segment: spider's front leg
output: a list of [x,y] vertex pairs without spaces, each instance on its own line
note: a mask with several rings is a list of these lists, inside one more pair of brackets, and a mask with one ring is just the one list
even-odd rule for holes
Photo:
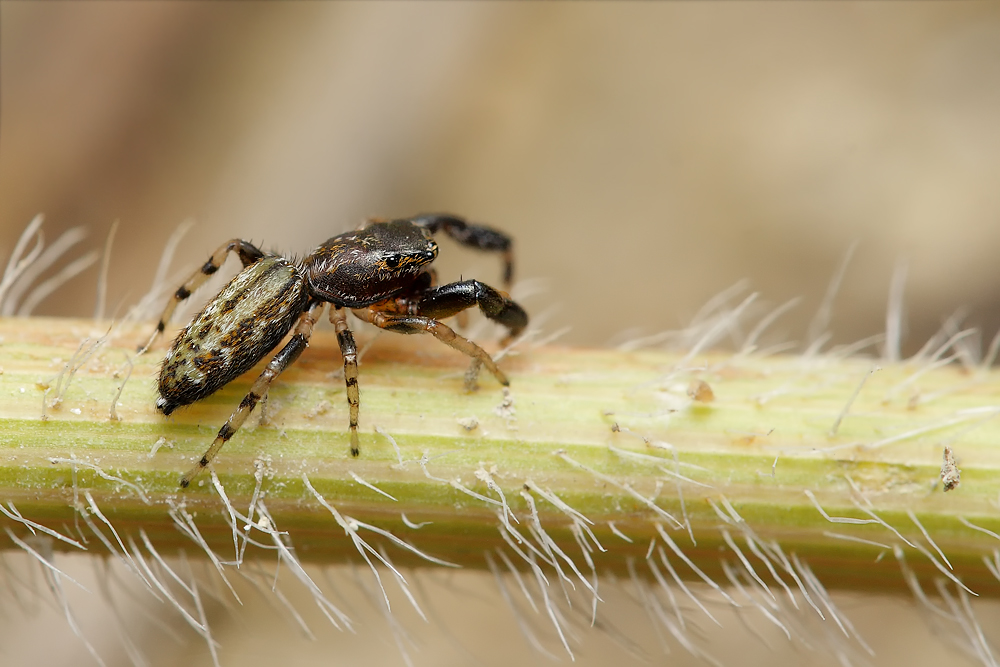
[[158,336],[164,332],[167,323],[181,301],[185,300],[212,275],[220,268],[230,252],[236,252],[244,268],[260,260],[265,256],[263,252],[250,243],[241,239],[233,239],[216,250],[199,270],[192,274],[174,294],[161,315],[156,328],[145,345],[139,348],[137,354],[143,354],[153,344]]
[[292,331],[292,335],[288,343],[273,357],[264,370],[252,385],[250,390],[221,429],[212,444],[195,466],[183,476],[180,482],[181,487],[188,487],[193,478],[209,465],[223,445],[237,432],[257,404],[267,392],[272,382],[289,366],[294,363],[306,348],[323,305],[319,304],[302,313]]
[[[475,289],[460,283],[454,283],[427,291],[415,299],[410,311],[418,314],[408,315],[385,312],[372,308],[351,310],[358,318],[385,330],[406,334],[427,333],[472,359],[472,366],[466,376],[466,385],[470,390],[475,388],[479,366],[485,366],[501,385],[508,386],[509,382],[506,376],[497,366],[488,353],[475,343],[461,336],[434,317],[447,317],[478,303],[483,304],[474,298]],[[527,323],[527,315],[517,304],[503,297],[495,290],[475,281],[463,281],[467,283],[477,283],[494,293],[488,298],[490,306],[497,306],[494,297],[501,300],[497,308],[489,307],[492,316],[484,309],[488,316],[507,325],[512,335],[519,333]],[[432,297],[427,303],[427,311],[423,308],[426,297]]]
[[463,245],[480,250],[503,253],[504,269],[503,283],[505,288],[509,289],[513,279],[514,268],[513,263],[512,239],[509,235],[491,227],[467,222],[464,218],[449,214],[440,213],[436,214],[422,214],[408,219],[411,223],[429,230],[432,234],[442,230],[450,237]]
[[[482,313],[488,318],[506,327],[509,335],[502,341],[505,345],[523,331],[528,322],[528,316],[521,306],[512,300],[505,294],[477,280],[466,280],[425,290],[419,294],[411,310],[423,316],[437,319],[441,319],[465,312],[469,308],[478,305]],[[465,385],[470,390],[476,389],[479,372],[483,363],[479,355],[475,355],[466,374]]]

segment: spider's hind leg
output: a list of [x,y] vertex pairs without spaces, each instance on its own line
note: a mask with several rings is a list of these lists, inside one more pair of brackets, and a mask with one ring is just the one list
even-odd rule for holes
[[230,252],[236,252],[244,268],[260,260],[265,256],[263,252],[250,243],[241,239],[233,239],[216,250],[199,270],[192,274],[174,294],[162,313],[156,328],[145,345],[138,349],[137,354],[143,354],[163,332],[169,319],[180,303],[190,297],[193,292],[208,280],[221,266]]
[[250,390],[220,430],[212,444],[195,466],[183,476],[180,482],[180,487],[188,487],[193,478],[209,465],[222,447],[240,428],[262,397],[266,395],[271,384],[285,369],[293,363],[307,347],[320,311],[322,304],[305,311],[301,314],[288,343],[273,357],[264,370],[252,385]]

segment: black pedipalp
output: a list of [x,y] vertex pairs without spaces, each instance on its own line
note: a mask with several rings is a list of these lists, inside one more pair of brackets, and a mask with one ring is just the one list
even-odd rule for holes
[[513,338],[521,333],[528,323],[527,313],[518,304],[488,285],[476,280],[466,280],[436,287],[422,293],[416,305],[417,312],[421,315],[437,319],[447,318],[463,310],[477,305],[486,317],[506,327]]

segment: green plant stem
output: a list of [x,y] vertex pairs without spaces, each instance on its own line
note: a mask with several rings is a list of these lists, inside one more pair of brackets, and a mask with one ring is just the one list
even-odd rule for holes
[[[1000,376],[995,372],[948,367],[923,372],[919,364],[884,366],[869,377],[845,415],[843,410],[874,362],[824,356],[701,355],[690,359],[669,353],[535,348],[508,355],[499,362],[511,380],[514,414],[503,413],[501,387],[485,374],[476,393],[463,390],[464,358],[428,337],[378,336],[361,362],[362,454],[349,458],[342,362],[333,333],[319,330],[302,359],[272,386],[263,425],[255,414],[221,452],[213,467],[234,507],[246,514],[260,468],[266,508],[304,561],[333,562],[359,556],[342,528],[306,486],[305,478],[341,514],[391,531],[428,554],[465,567],[485,568],[484,552],[507,545],[501,533],[499,486],[518,522],[510,525],[525,538],[539,525],[582,570],[584,562],[568,508],[580,514],[605,550],[592,553],[598,571],[626,572],[628,558],[645,559],[652,539],[662,546],[664,532],[709,578],[726,581],[719,559],[737,559],[729,539],[763,572],[746,539],[747,532],[807,562],[827,587],[890,591],[906,589],[892,551],[866,542],[902,546],[909,565],[922,579],[941,575],[929,558],[904,542],[901,536],[942,560],[910,515],[916,517],[967,585],[981,595],[1000,595],[1000,584],[983,563],[1000,541],[962,521],[999,533],[996,474],[1000,463]],[[164,343],[139,358],[133,355],[147,328],[123,328],[101,345],[71,379],[65,369],[108,330],[108,323],[46,319],[0,319],[0,502],[12,502],[21,515],[80,540],[77,509],[89,506],[87,492],[121,536],[145,533],[159,551],[194,546],[177,528],[167,509],[182,506],[191,514],[207,544],[219,553],[233,550],[233,529],[208,473],[183,492],[176,485],[250,387],[256,370],[203,401],[165,418],[154,411],[155,378]],[[937,485],[944,443],[953,446],[962,472],[961,486],[947,494]],[[882,520],[891,525],[830,523],[807,492],[832,516]],[[708,383],[715,400],[693,401],[687,391],[697,379]],[[392,558],[403,565],[424,562],[410,551],[395,549]],[[111,419],[111,405],[128,371],[128,358],[133,368]],[[2,516],[0,521],[20,535],[26,529]],[[688,566],[677,566],[683,577],[695,576]],[[0,546],[12,547],[6,533],[0,533]]]

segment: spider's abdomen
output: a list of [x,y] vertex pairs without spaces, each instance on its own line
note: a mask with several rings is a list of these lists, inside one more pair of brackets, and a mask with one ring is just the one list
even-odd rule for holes
[[206,397],[248,370],[280,343],[308,304],[309,299],[306,281],[294,265],[280,257],[268,256],[246,267],[198,314],[178,336],[164,360],[159,377],[157,408],[166,415],[175,409]]

